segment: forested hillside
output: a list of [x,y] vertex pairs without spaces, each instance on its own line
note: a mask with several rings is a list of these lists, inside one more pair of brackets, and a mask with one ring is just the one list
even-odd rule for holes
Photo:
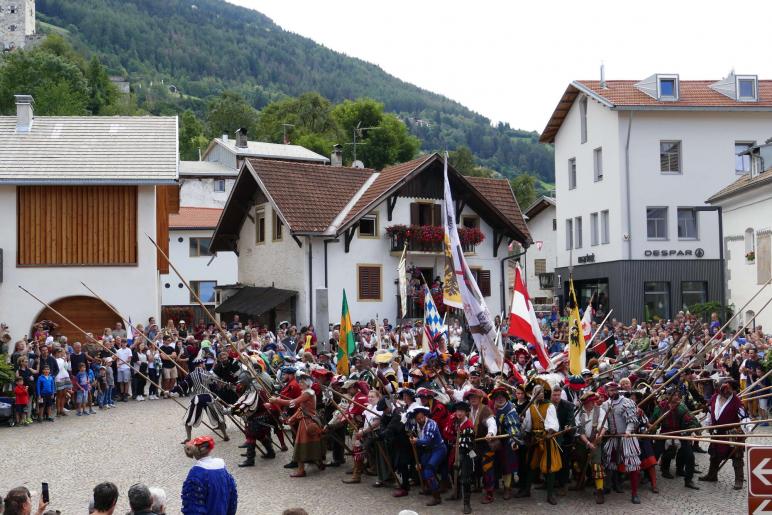
[[[336,104],[344,100],[368,97],[383,102],[386,111],[397,114],[420,141],[425,150],[456,149],[467,145],[474,153],[477,164],[511,177],[526,172],[546,182],[554,181],[552,148],[537,143],[537,133],[513,129],[505,124],[491,126],[490,120],[445,97],[421,89],[391,76],[375,65],[335,52],[307,38],[285,31],[261,13],[217,0],[37,0],[38,17],[41,22],[60,27],[81,52],[95,54],[111,73],[123,74],[130,78],[141,106],[153,112],[178,112],[188,109],[203,117],[210,99],[226,91],[236,91],[258,110],[286,96],[296,97],[313,90]],[[178,94],[149,103],[150,83],[158,85],[162,79],[166,87],[173,85]]]

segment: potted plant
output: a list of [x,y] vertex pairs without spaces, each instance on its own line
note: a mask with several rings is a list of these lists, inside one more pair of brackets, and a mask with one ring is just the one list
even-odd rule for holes
[[750,251],[745,254],[745,255],[747,262],[751,263],[755,261],[755,251]]

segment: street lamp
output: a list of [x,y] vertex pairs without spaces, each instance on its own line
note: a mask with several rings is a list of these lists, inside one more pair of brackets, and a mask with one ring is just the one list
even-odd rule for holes
[[694,206],[693,209],[698,212],[704,212],[713,211],[717,212],[718,219],[719,239],[719,248],[720,270],[720,302],[723,307],[727,306],[725,288],[726,288],[725,281],[724,245],[723,236],[723,212],[721,206]]

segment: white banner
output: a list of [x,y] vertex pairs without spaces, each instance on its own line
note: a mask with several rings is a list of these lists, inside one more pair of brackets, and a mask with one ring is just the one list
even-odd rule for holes
[[462,300],[464,313],[478,351],[485,366],[492,374],[501,371],[503,364],[503,351],[497,337],[494,321],[471,271],[466,262],[458,233],[455,217],[455,210],[448,178],[447,165],[448,156],[446,152],[444,171],[444,211],[445,233],[449,236],[453,262],[453,266]]

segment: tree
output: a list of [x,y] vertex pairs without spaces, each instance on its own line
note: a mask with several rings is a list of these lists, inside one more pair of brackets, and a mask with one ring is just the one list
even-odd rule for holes
[[474,155],[470,149],[466,146],[460,146],[456,150],[449,152],[449,163],[457,171],[463,175],[471,175],[474,170],[477,166]]
[[15,106],[14,94],[30,94],[34,97],[36,113],[40,115],[86,115],[89,96],[88,84],[80,68],[65,57],[50,53],[44,49],[37,49],[29,52],[18,51],[6,56],[0,68],[0,113],[12,114]]
[[196,117],[192,111],[186,110],[180,117],[179,141],[180,157],[181,160],[199,160],[199,149],[203,150],[207,145],[209,140],[204,135],[204,126]]
[[87,67],[86,76],[88,83],[89,96],[88,109],[93,115],[103,114],[106,108],[115,103],[119,96],[119,93],[115,85],[110,81],[106,71],[96,56],[93,56]]
[[290,142],[299,144],[300,139],[306,139],[313,133],[315,144],[320,144],[324,140],[330,140],[324,143],[326,154],[339,135],[336,123],[332,116],[332,104],[326,99],[317,93],[310,92],[295,98],[288,98],[271,103],[260,112],[256,136],[262,140],[278,143],[283,142],[285,131]]
[[257,134],[258,112],[251,106],[238,94],[231,92],[224,92],[209,103],[206,115],[206,130],[205,135],[210,138],[218,137],[224,134],[231,134],[240,128],[246,128],[249,135]]
[[510,181],[512,188],[521,210],[524,210],[533,204],[537,197],[536,188],[535,189],[536,180],[532,175],[526,174],[521,174]]
[[[379,170],[388,165],[409,160],[415,156],[420,146],[420,141],[414,136],[410,135],[405,124],[394,115],[390,114],[384,114],[384,105],[374,100],[365,98],[354,101],[347,100],[337,105],[332,111],[332,115],[336,122],[340,133],[347,143],[350,137],[353,143],[354,132],[357,140],[356,155],[357,159],[363,161],[365,166]],[[354,149],[352,145],[346,145],[344,152],[344,159],[348,161],[353,160]]]

